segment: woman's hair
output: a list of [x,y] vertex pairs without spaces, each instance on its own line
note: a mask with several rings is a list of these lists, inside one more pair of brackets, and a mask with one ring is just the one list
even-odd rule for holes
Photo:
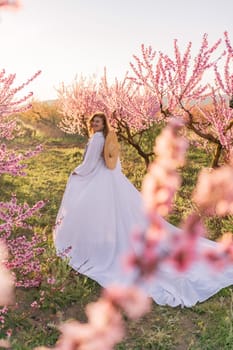
[[103,122],[104,127],[103,132],[104,136],[106,137],[110,130],[110,126],[106,115],[105,114],[101,112],[97,112],[96,114],[95,112],[89,120],[89,133],[92,134],[93,134],[93,130],[91,124],[95,117],[101,118]]

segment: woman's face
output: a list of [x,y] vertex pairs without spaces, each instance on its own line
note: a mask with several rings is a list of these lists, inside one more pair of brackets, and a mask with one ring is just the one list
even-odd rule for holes
[[97,116],[91,121],[91,126],[94,132],[94,133],[99,131],[103,131],[104,127],[104,123],[102,118]]

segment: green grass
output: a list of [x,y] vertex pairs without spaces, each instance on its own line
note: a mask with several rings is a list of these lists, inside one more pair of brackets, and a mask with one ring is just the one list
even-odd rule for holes
[[[30,220],[37,232],[46,235],[47,239],[45,243],[46,250],[41,259],[44,278],[39,288],[23,289],[16,289],[16,296],[17,306],[10,308],[0,332],[2,338],[7,330],[12,328],[12,349],[28,349],[41,345],[53,345],[56,341],[59,334],[57,327],[62,321],[72,318],[86,321],[85,306],[88,302],[96,300],[100,293],[100,287],[93,281],[76,273],[63,261],[56,257],[52,242],[52,230],[68,177],[73,168],[81,161],[82,149],[76,146],[74,138],[70,139],[49,139],[44,142],[44,151],[28,161],[27,177],[13,177],[5,175],[0,178],[1,194],[0,200],[8,201],[12,193],[16,193],[19,202],[27,202],[32,205],[37,201],[47,199],[47,203],[41,211],[42,215],[35,217]],[[161,307],[154,303],[152,311],[137,322],[126,320],[127,330],[127,335],[123,342],[115,348],[119,350],[147,350],[151,349],[170,350],[218,350],[233,349],[233,328],[232,296],[231,287],[223,290],[206,302],[189,309]],[[194,148],[189,151],[187,165],[181,170],[183,178],[182,186],[176,197],[174,211],[168,218],[170,222],[177,225],[193,208],[190,198],[197,178],[198,171],[204,166],[208,165],[208,155],[198,149]],[[128,147],[122,145],[121,155],[123,171],[139,190],[145,172],[144,163],[136,153]],[[232,217],[224,220],[210,219],[206,221],[210,236],[216,238],[223,232],[232,229]],[[36,141],[25,140],[19,143],[19,148],[26,149]],[[52,276],[56,278],[55,284],[49,285],[46,279]],[[40,307],[35,309],[30,306],[33,301],[40,302]],[[78,143],[82,146],[84,141],[80,139]]]

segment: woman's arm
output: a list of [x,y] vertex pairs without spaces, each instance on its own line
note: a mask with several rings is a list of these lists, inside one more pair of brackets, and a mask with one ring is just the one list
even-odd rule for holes
[[103,149],[105,140],[103,134],[101,133],[95,133],[90,140],[88,146],[83,162],[77,167],[74,170],[72,174],[76,174],[81,176],[85,176],[91,173],[95,168],[99,160],[102,156]]

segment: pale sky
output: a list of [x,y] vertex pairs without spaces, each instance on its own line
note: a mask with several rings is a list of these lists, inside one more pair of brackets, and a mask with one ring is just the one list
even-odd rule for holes
[[202,35],[208,32],[211,44],[222,36],[224,31],[228,31],[232,43],[233,41],[233,0],[73,0],[21,0],[23,6],[19,11],[15,12],[0,11],[0,69],[5,68],[8,73],[16,73],[18,85],[38,70],[42,69],[42,73],[26,91],[33,91],[36,99],[51,99],[56,98],[55,88],[63,81],[68,84],[72,82],[77,74],[88,76],[94,74],[101,75],[105,65],[111,78],[116,76],[121,78],[128,69],[133,54],[139,54],[141,44],[152,45],[153,49],[171,54],[172,50],[173,39],[178,38],[181,47],[192,41],[195,53],[201,42]]

